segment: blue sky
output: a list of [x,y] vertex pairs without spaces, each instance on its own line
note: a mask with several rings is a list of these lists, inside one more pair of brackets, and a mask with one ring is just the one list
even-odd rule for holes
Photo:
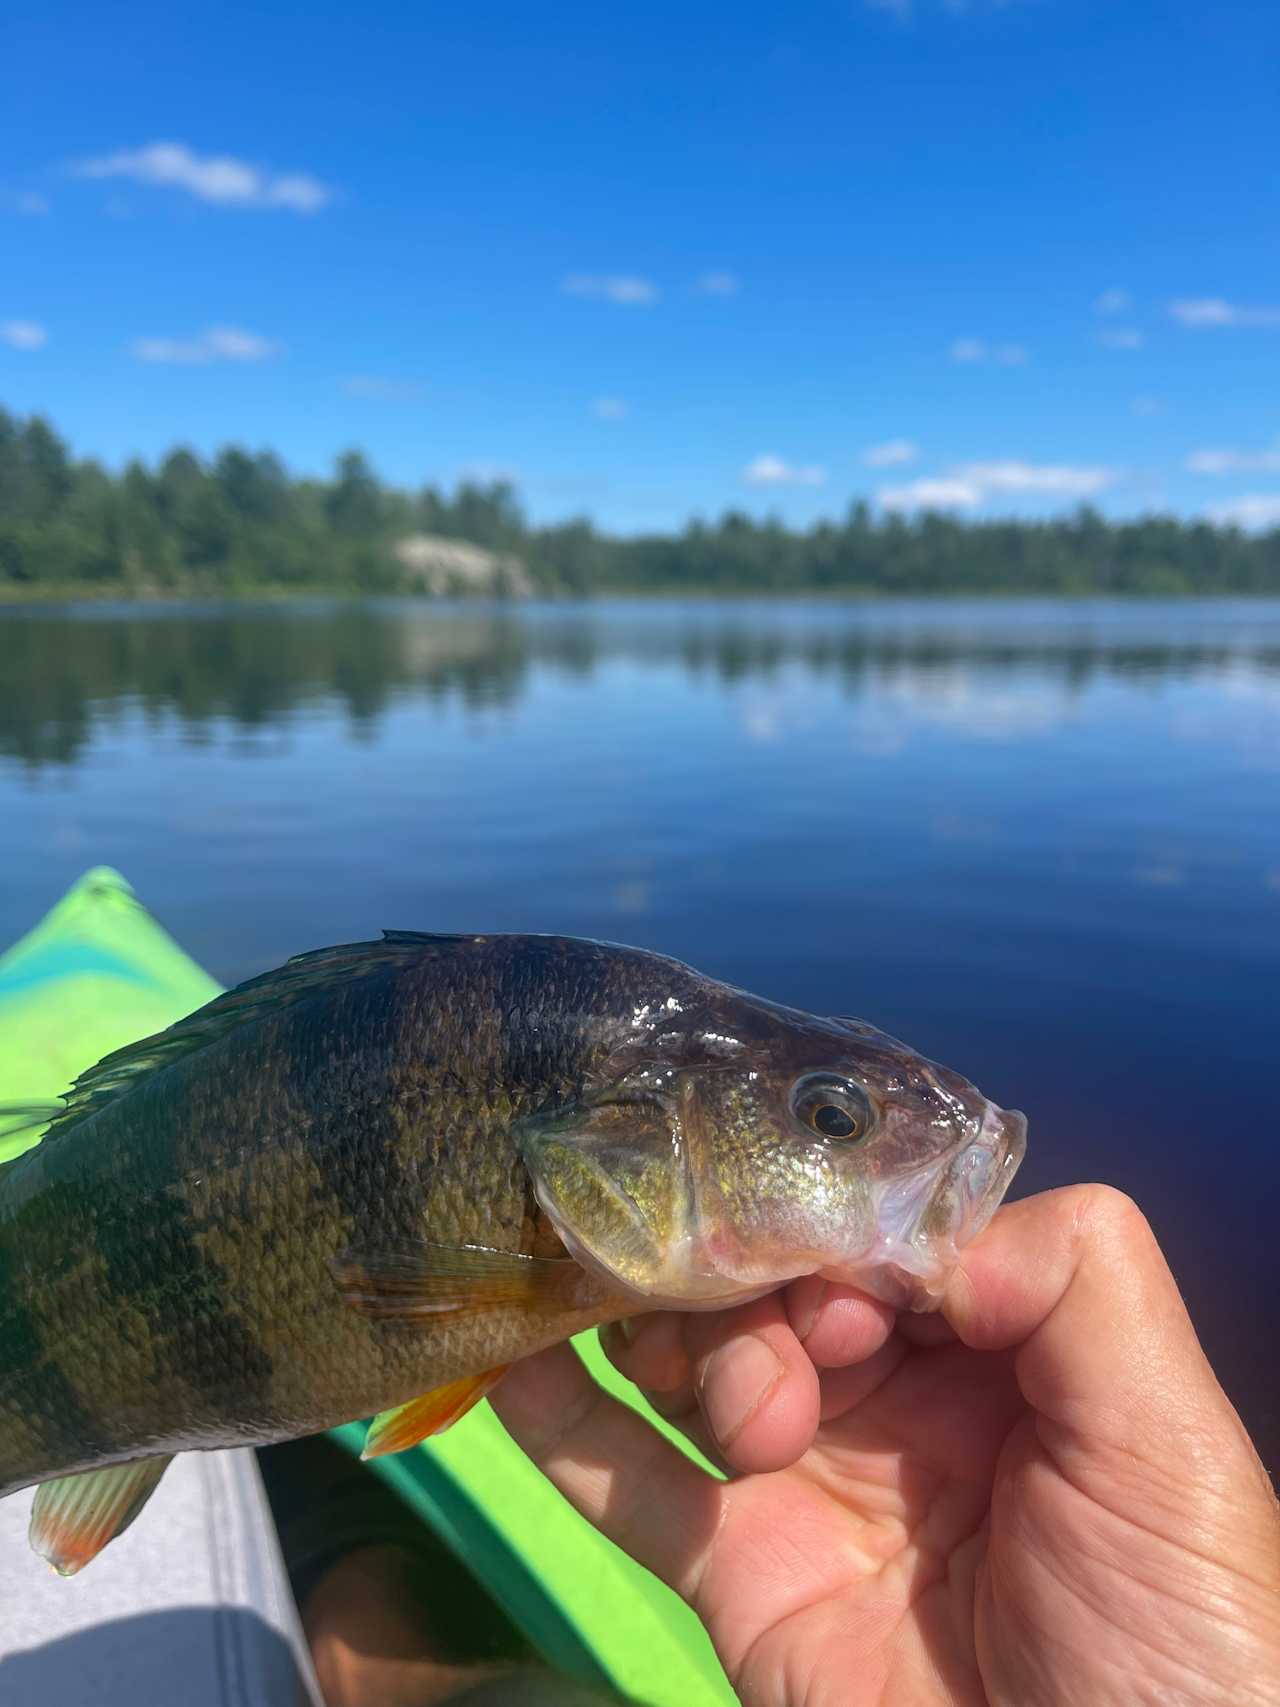
[[539,519],[588,511],[617,529],[665,528],[733,505],[803,523],[863,497],[890,505],[943,504],[962,514],[1043,513],[1089,498],[1114,515],[1161,508],[1280,522],[1280,9],[1262,0],[823,0],[753,10],[709,0],[639,6],[397,3],[74,6],[51,0],[6,19],[0,81],[0,403],[48,413],[80,451],[116,463],[186,441],[207,452],[230,439],[278,449],[295,470],[318,472],[354,443],[397,483],[449,482],[464,472],[509,472]]

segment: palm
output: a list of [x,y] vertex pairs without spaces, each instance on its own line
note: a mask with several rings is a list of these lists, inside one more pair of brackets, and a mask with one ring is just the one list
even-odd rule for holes
[[901,1358],[869,1396],[857,1370],[828,1373],[823,1408],[829,1413],[811,1449],[791,1468],[738,1481],[730,1490],[723,1522],[698,1585],[696,1604],[745,1702],[805,1707],[988,1702],[975,1641],[975,1583],[981,1564],[1001,1449],[1023,1407],[1007,1360],[950,1346],[928,1349],[895,1348]]
[[[1224,1679],[1240,1665],[1239,1632],[1220,1613],[1241,1591],[1228,1570],[1214,1577],[1196,1545],[1233,1527],[1233,1500],[1216,1501],[1209,1471],[1194,1492],[1198,1513],[1162,1484],[1158,1468],[1122,1451],[1081,1474],[1061,1433],[1026,1406],[1009,1355],[973,1352],[960,1344],[910,1348],[894,1337],[869,1364],[823,1375],[823,1421],[809,1450],[790,1468],[744,1478],[727,1489],[724,1515],[693,1598],[747,1707],[997,1707],[1109,1707],[1139,1699],[1158,1673],[1174,1681],[1170,1701],[1238,1703],[1240,1688]],[[1261,1674],[1262,1699],[1273,1700],[1274,1674]],[[1136,1636],[1147,1629],[1160,1632],[1152,1648]]]
[[518,1365],[496,1396],[506,1424],[580,1510],[695,1605],[745,1707],[1119,1707],[1154,1701],[1188,1707],[1280,1707],[1280,1516],[1263,1467],[1207,1364],[1151,1232],[1131,1202],[1096,1186],[1055,1193],[1006,1208],[966,1255],[941,1317],[896,1317],[887,1307],[811,1280],[719,1314],[649,1316],[609,1342],[613,1361],[694,1438],[734,1466],[738,1479],[713,1483],[626,1408],[596,1388],[564,1346]]

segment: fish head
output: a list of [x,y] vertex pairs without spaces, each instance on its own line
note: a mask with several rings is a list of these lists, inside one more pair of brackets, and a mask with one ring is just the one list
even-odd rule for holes
[[997,1107],[966,1080],[857,1019],[823,1019],[740,996],[704,1022],[624,1051],[579,1103],[526,1123],[520,1137],[537,1197],[573,1257],[655,1308],[709,1308],[746,1300],[805,1273],[849,1283],[900,1308],[936,1308],[961,1247],[986,1225],[1025,1153],[1026,1118]]

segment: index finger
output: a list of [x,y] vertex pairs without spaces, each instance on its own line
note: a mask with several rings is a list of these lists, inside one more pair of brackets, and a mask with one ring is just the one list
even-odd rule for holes
[[808,1276],[779,1292],[730,1309],[703,1313],[660,1312],[616,1324],[602,1336],[603,1347],[618,1371],[639,1386],[657,1410],[733,1471],[756,1472],[785,1468],[807,1452],[819,1424],[820,1409],[817,1371],[864,1362],[883,1346],[893,1330],[893,1309],[850,1288]]

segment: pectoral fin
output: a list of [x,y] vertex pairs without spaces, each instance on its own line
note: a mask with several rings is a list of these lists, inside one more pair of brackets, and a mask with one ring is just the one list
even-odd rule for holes
[[468,1412],[497,1382],[510,1366],[505,1364],[484,1373],[448,1383],[394,1409],[382,1412],[371,1422],[361,1456],[362,1460],[402,1451],[430,1436],[444,1431]]
[[171,1454],[136,1460],[45,1482],[37,1488],[29,1526],[30,1546],[62,1576],[71,1576],[83,1568],[112,1540],[125,1531],[141,1511],[171,1461]]
[[416,1249],[387,1252],[349,1252],[332,1265],[345,1302],[369,1320],[427,1325],[437,1317],[449,1317],[454,1321],[512,1309],[542,1316],[553,1316],[592,1308],[607,1297],[606,1289],[572,1260],[537,1258],[472,1246],[452,1247],[424,1244]]

